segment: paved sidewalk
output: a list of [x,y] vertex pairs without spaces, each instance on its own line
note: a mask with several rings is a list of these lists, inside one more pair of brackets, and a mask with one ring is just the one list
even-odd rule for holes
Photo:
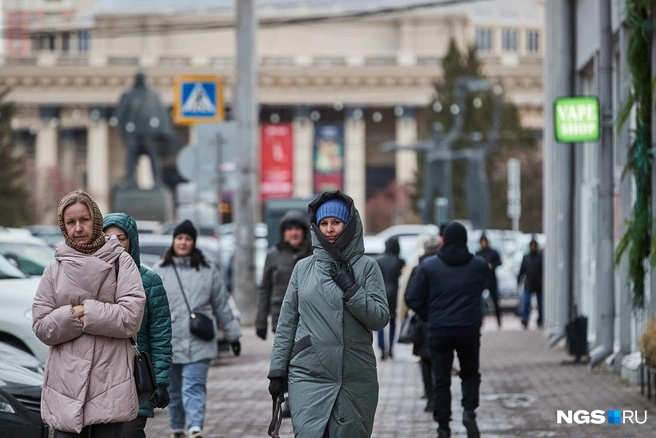
[[[616,377],[599,368],[590,372],[586,366],[563,366],[559,362],[571,359],[562,351],[549,349],[545,338],[536,330],[523,331],[516,317],[508,315],[504,317],[504,330],[497,331],[491,318],[486,321],[482,339],[481,370],[482,374],[481,407],[477,410],[482,437],[567,437],[576,438],[656,436],[656,404],[641,396],[638,388],[624,384]],[[271,412],[271,404],[266,377],[272,338],[264,342],[254,336],[253,328],[245,328],[242,343],[242,356],[237,358],[223,352],[210,369],[205,433],[208,438],[265,438]],[[412,355],[410,346],[398,345],[395,350],[395,359],[379,362],[380,397],[373,436],[377,438],[432,438],[436,436],[436,426],[431,415],[424,412],[425,400],[420,398],[422,391],[419,366]],[[641,425],[556,425],[556,409],[569,410],[638,410],[640,419],[648,409],[648,423]],[[454,376],[452,385],[454,420],[452,424],[452,437],[466,437],[465,430],[461,423],[460,380]],[[147,434],[150,438],[169,437],[168,416],[164,410],[157,410],[155,418],[148,421]],[[290,420],[285,418],[281,435],[285,438],[293,438]]]

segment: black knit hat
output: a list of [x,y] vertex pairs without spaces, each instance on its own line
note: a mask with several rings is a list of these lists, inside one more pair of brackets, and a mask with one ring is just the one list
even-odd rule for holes
[[193,224],[190,220],[185,220],[175,227],[173,234],[174,240],[177,235],[182,234],[186,234],[190,236],[193,240],[195,242],[197,238],[197,231]]
[[444,245],[447,246],[451,245],[460,246],[467,246],[467,232],[464,226],[458,222],[451,222],[446,229],[444,233]]

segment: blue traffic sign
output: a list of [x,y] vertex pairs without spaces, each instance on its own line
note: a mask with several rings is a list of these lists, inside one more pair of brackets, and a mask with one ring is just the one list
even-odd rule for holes
[[220,78],[213,76],[182,76],[176,78],[174,88],[174,121],[179,124],[211,123],[223,120],[224,116],[223,93],[223,86]]

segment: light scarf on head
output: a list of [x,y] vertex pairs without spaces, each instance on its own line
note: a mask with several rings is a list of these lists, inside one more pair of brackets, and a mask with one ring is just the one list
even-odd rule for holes
[[[58,217],[60,229],[65,240],[66,245],[76,250],[85,254],[93,254],[107,242],[103,231],[103,218],[98,206],[94,200],[86,192],[79,190],[67,194],[59,204],[58,211]],[[71,196],[86,198],[90,201],[93,207],[93,211],[90,212],[93,218],[93,231],[89,243],[85,244],[78,244],[69,237],[64,223],[62,207],[63,203]]]

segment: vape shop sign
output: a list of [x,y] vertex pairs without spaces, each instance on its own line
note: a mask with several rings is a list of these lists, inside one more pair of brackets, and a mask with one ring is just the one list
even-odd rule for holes
[[599,140],[600,130],[600,121],[599,102],[597,97],[585,96],[580,97],[565,97],[557,98],[554,105],[555,136],[557,141],[564,143],[595,142]]

